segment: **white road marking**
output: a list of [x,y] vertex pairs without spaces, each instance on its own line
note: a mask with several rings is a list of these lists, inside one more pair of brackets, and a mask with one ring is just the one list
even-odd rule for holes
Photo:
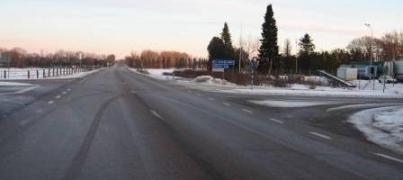
[[242,111],[246,112],[247,113],[252,114],[254,113],[250,110],[246,109],[242,109]]
[[208,100],[213,101],[216,99],[209,97]]
[[73,89],[68,88],[67,91],[69,92]]
[[134,91],[131,91],[131,94],[136,94],[138,92]]
[[54,104],[54,101],[48,101],[48,103],[49,105]]
[[35,89],[39,87],[39,85],[37,85],[27,88],[21,90],[15,93],[16,94],[22,94]]
[[9,95],[22,94],[30,91],[39,87],[41,86],[37,85],[33,85],[35,86],[31,86],[23,89],[16,92],[6,93],[0,93],[3,95]]
[[230,107],[232,105],[228,103],[223,102],[225,103],[222,104],[228,107]]
[[35,113],[39,114],[43,113],[43,110],[41,109],[39,109],[35,111],[37,112]]
[[62,97],[59,95],[58,95],[54,98],[59,99]]
[[65,95],[68,93],[65,91],[63,91],[62,94]]
[[379,153],[371,153],[373,154],[380,157],[390,160],[401,163],[403,163],[403,160],[401,159],[396,158],[391,156]]
[[149,111],[155,116],[160,119],[163,119],[156,111],[152,110]]
[[199,93],[195,94],[198,96],[203,96]]
[[284,124],[284,121],[273,118],[269,119],[269,120],[279,124]]
[[30,122],[28,121],[22,121],[18,124],[20,124],[20,126],[24,126]]
[[328,140],[332,140],[332,138],[326,135],[320,133],[314,132],[310,132],[310,134],[314,135],[321,138]]

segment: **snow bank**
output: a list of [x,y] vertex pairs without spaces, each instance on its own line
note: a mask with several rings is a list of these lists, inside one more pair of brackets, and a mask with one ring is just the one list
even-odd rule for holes
[[202,84],[217,85],[228,85],[235,86],[235,84],[234,84],[222,79],[217,79],[211,76],[200,76],[196,78],[191,81],[191,82],[196,83]]
[[140,72],[136,69],[129,69],[130,71],[144,75],[148,76],[155,79],[162,80],[168,80],[169,78],[170,77],[163,74],[171,74],[176,70],[174,69],[145,69],[143,70],[149,74],[142,73]]
[[257,101],[252,101],[254,100],[248,102],[250,102],[256,104],[270,107],[289,108],[290,108],[309,107],[330,104],[330,102],[321,102],[303,101],[275,101],[271,100]]
[[258,88],[254,89],[238,88],[239,89],[223,90],[219,90],[219,92],[227,93],[242,94],[266,95],[272,95],[295,96],[303,96],[326,97],[345,97],[380,98],[403,98],[403,94],[394,92],[389,92],[385,93],[378,91],[353,90],[349,90],[333,88],[327,88],[311,90],[307,89],[292,89],[270,88]]
[[[351,82],[351,83],[357,86],[357,89],[373,91],[375,86],[375,91],[379,91],[382,92],[383,90],[384,84],[379,82],[378,80],[373,81],[365,80],[355,80]],[[398,93],[403,94],[403,84],[401,83],[397,83],[395,84],[386,84],[386,87],[385,92],[390,93]]]
[[[292,84],[287,88],[279,88],[271,86],[254,86],[254,90],[249,86],[240,86],[227,81],[209,76],[201,76],[194,79],[188,79],[182,78],[176,79],[169,76],[164,76],[164,73],[169,74],[173,73],[176,69],[145,69],[149,74],[142,74],[160,80],[170,80],[174,79],[179,84],[193,88],[209,91],[213,91],[217,92],[239,94],[264,95],[301,96],[328,97],[346,97],[369,98],[403,98],[403,84],[398,84],[394,85],[390,84],[387,85],[387,89],[384,94],[382,90],[383,85],[376,81],[376,89],[369,88],[369,81],[357,81],[351,82],[354,84],[361,82],[361,89],[351,89],[335,88],[327,86],[318,86],[313,89],[308,85],[296,84]],[[326,79],[316,76],[306,76],[305,80],[320,82],[326,85]],[[132,72],[140,73],[135,69],[130,69]],[[364,87],[365,82],[367,84],[365,88]],[[284,76],[283,78],[288,78]]]
[[355,127],[364,133],[368,140],[393,151],[398,153],[403,154],[403,106],[396,107],[379,108],[362,111],[351,116],[349,122],[355,125]]

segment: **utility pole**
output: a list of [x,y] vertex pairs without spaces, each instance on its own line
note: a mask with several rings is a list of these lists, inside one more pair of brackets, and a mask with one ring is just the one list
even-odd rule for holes
[[241,24],[240,40],[240,49],[239,47],[240,51],[239,57],[238,68],[239,71],[237,72],[241,73],[241,67],[242,59],[243,51],[242,53],[243,49],[242,37],[243,29]]
[[295,71],[295,74],[298,74],[298,49],[297,51],[298,45],[298,41],[297,38],[295,41],[296,45],[295,49],[296,51],[295,61],[296,63],[295,69],[296,67]]
[[10,70],[11,66],[10,68],[11,64],[11,61],[10,63],[11,59],[11,55],[9,52],[6,57],[7,57],[8,65],[8,77],[10,80]]

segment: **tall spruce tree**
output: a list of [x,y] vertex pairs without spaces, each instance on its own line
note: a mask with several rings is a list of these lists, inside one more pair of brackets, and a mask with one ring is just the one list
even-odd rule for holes
[[298,60],[300,63],[299,67],[302,72],[307,73],[311,73],[314,59],[313,56],[314,56],[315,46],[311,37],[309,34],[305,34],[300,40],[299,45],[300,47]]
[[300,49],[299,54],[301,55],[305,54],[308,55],[313,53],[315,49],[315,44],[314,46],[313,41],[310,35],[309,34],[305,34],[303,38],[301,38],[299,43]]
[[265,17],[264,16],[265,21],[262,26],[262,31],[263,29],[262,35],[261,46],[259,51],[259,55],[260,61],[258,69],[260,72],[267,73],[267,72],[271,73],[273,66],[278,67],[278,56],[279,52],[278,41],[278,29],[276,24],[276,20],[274,18],[274,14],[273,9],[271,4],[267,6],[267,9]]
[[223,30],[221,34],[221,38],[224,43],[225,47],[226,54],[225,58],[227,59],[231,59],[234,58],[234,49],[232,44],[231,35],[229,29],[228,24],[225,22]]

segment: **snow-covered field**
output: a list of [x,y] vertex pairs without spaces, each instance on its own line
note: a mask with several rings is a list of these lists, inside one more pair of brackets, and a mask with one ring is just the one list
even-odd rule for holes
[[[350,97],[373,98],[403,98],[403,84],[387,84],[385,92],[383,92],[383,85],[377,81],[375,83],[375,90],[372,89],[372,81],[364,80],[351,82],[354,84],[361,85],[360,88],[353,89],[335,88],[327,86],[319,86],[312,90],[309,85],[293,84],[286,88],[281,88],[270,86],[254,86],[253,88],[250,86],[241,86],[225,81],[225,80],[213,78],[209,76],[203,76],[193,79],[175,78],[167,76],[163,76],[163,73],[172,73],[175,69],[146,69],[150,73],[146,76],[161,80],[171,80],[175,79],[177,83],[193,88],[209,91],[213,91],[225,93],[242,94],[265,95],[282,95],[293,96],[338,97]],[[321,77],[310,76],[305,78],[314,81],[324,81]],[[132,71],[137,72],[134,68]]]
[[[83,72],[78,72],[73,74],[67,75],[62,75],[50,77],[47,77],[49,72],[49,69],[45,68],[9,68],[11,69],[4,68],[0,68],[0,80],[4,81],[17,80],[26,80],[47,79],[71,79],[83,77],[89,74],[96,72],[98,70]],[[6,73],[7,78],[4,78],[4,73]],[[45,70],[45,76],[42,75]],[[51,69],[51,74],[52,76],[53,72]]]
[[395,152],[403,154],[403,106],[398,106],[396,107],[388,107],[372,109],[359,112],[350,117],[349,122],[355,125],[358,129],[364,133],[368,140],[377,144],[383,147],[390,149]]

